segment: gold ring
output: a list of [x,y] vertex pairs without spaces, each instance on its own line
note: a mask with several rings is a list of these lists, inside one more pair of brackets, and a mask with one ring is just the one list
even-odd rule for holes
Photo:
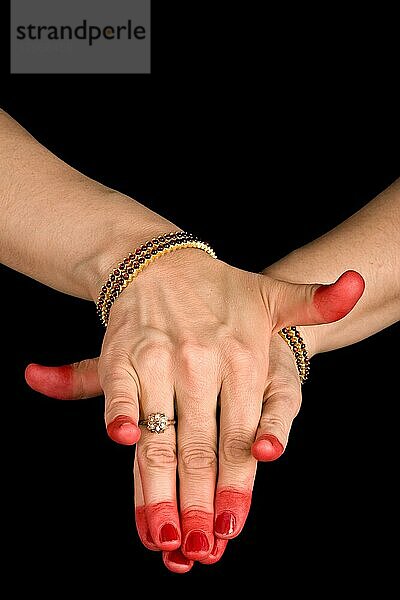
[[139,426],[144,426],[152,433],[158,433],[156,434],[164,433],[168,426],[173,425],[176,423],[175,419],[170,419],[163,413],[151,413],[148,417],[139,421]]

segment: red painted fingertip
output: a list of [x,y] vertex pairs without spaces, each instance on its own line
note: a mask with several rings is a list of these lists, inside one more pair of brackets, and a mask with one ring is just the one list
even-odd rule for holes
[[173,524],[169,523],[167,523],[162,526],[160,533],[160,541],[163,542],[175,542],[179,540],[179,536],[178,532],[176,528]]
[[250,508],[252,494],[251,489],[247,490],[239,490],[231,487],[217,488],[215,503],[215,512],[216,516],[214,526],[214,531],[215,535],[224,539],[231,539],[237,536],[243,528]]
[[164,551],[172,551],[178,549],[181,544],[179,516],[176,502],[166,501],[152,504],[146,505],[146,517],[153,539],[156,540],[158,547]]
[[179,542],[180,538],[179,534],[175,526],[171,523],[167,523],[162,526],[160,533],[160,543],[164,544],[173,543]]
[[159,549],[152,538],[150,530],[148,526],[146,515],[146,511],[144,506],[140,506],[135,509],[135,516],[136,526],[140,540],[147,549],[154,551],[159,551]]
[[365,287],[365,282],[362,276],[356,271],[349,270],[344,273],[336,282],[330,285],[323,285],[316,290],[313,301],[315,307],[321,316],[324,322],[334,322],[346,316],[354,307],[363,294]]
[[214,534],[213,530],[214,518],[214,514],[198,510],[189,509],[182,511],[181,516],[182,538],[182,550],[185,556],[191,560],[202,560],[208,557],[214,545]]
[[177,549],[170,552],[163,552],[163,561],[166,568],[175,573],[183,574],[188,572],[193,568],[194,561],[189,559],[184,556],[180,549]]
[[217,516],[215,523],[214,530],[215,528],[215,533],[221,535],[228,536],[232,535],[235,531],[236,527],[236,519],[234,515],[229,511],[224,511]]
[[133,445],[139,440],[141,433],[139,428],[130,417],[120,415],[107,425],[107,433],[112,440],[123,445]]
[[228,543],[227,539],[216,538],[213,549],[210,555],[206,559],[199,561],[203,564],[207,565],[211,565],[217,563],[221,558],[224,553]]
[[210,552],[210,547],[208,539],[206,534],[202,531],[191,531],[187,537],[185,544],[185,548],[186,554],[194,554],[198,555],[206,553],[206,554]]
[[263,434],[253,443],[252,448],[252,455],[259,461],[266,462],[273,461],[277,459],[282,455],[284,451],[284,447],[280,442],[274,435],[270,434]]
[[56,399],[66,400],[73,399],[73,370],[71,366],[67,365],[55,367],[47,367],[39,364],[31,363],[25,368],[25,379],[28,385],[35,391]]

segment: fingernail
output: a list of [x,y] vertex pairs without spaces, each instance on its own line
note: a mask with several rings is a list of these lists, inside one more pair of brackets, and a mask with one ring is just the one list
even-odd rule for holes
[[136,427],[133,423],[129,422],[126,422],[119,424],[119,426],[120,429],[125,429],[134,430]]
[[193,561],[189,559],[188,559],[182,554],[181,550],[177,550],[171,551],[167,553],[167,560],[176,564],[181,565],[191,565]]
[[274,435],[270,434],[263,434],[255,441],[252,447],[252,453],[254,457],[258,460],[263,461],[271,461],[275,460],[281,456],[284,451],[284,447]]
[[185,547],[186,551],[191,553],[208,552],[209,550],[209,543],[207,537],[204,532],[200,531],[191,531],[186,540]]
[[217,516],[215,524],[215,533],[222,535],[230,535],[234,533],[236,522],[236,518],[232,513],[228,511],[224,511]]
[[127,445],[132,445],[137,442],[140,436],[140,430],[136,424],[131,420],[125,416],[119,416],[112,421],[107,427],[107,431],[110,438],[119,443]]
[[161,543],[170,542],[174,542],[179,540],[179,535],[177,530],[175,526],[171,523],[167,523],[162,526],[162,527],[159,534],[160,540]]
[[200,561],[203,564],[210,565],[214,564],[220,560],[226,548],[228,543],[227,539],[216,538],[215,541],[212,552],[210,554],[207,558]]
[[273,452],[274,450],[274,446],[272,442],[268,439],[262,439],[258,442],[261,444],[262,444],[262,448],[267,452]]

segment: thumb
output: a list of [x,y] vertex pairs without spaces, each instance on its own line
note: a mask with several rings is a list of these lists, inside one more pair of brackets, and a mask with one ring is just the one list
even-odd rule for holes
[[284,282],[280,282],[279,298],[276,307],[275,317],[278,329],[284,326],[294,325],[314,325],[333,322],[341,319],[351,311],[362,295],[365,287],[364,279],[358,272],[349,270],[342,274],[336,282],[329,285],[308,284],[303,285]]
[[[98,374],[99,358],[93,358],[67,365],[50,367],[32,363],[27,366],[25,372],[25,379],[28,385],[36,391],[53,398],[64,400],[78,400],[102,395],[103,393]],[[118,443],[129,445],[135,443],[140,435],[140,431],[132,418],[119,413],[116,406],[114,406],[115,418],[107,418],[107,431],[110,437]]]
[[100,385],[98,374],[98,358],[93,358],[67,365],[54,367],[50,367],[32,363],[27,366],[25,370],[25,379],[28,385],[34,390],[50,397],[63,400],[78,400],[102,395],[102,389]]

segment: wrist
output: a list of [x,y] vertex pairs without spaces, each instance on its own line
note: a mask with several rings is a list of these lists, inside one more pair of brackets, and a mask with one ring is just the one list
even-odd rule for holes
[[100,290],[111,272],[127,254],[145,242],[166,232],[180,230],[175,225],[133,199],[113,190],[106,188],[95,183],[94,189],[86,190],[84,194],[87,201],[96,206],[96,212],[91,211],[84,219],[83,251],[79,252],[73,268],[73,275],[81,290],[80,297],[90,300],[96,301]]
[[172,231],[179,231],[180,229],[168,221],[154,214],[155,218],[141,222],[140,227],[132,220],[117,219],[108,230],[108,239],[103,241],[96,250],[84,263],[81,268],[81,275],[85,281],[87,289],[87,297],[96,302],[100,291],[100,290],[107,280],[108,276],[129,253],[134,251],[144,243],[162,234]]
[[320,352],[319,336],[321,330],[321,326],[297,326],[297,328],[304,341],[308,355],[310,359],[314,356]]
[[[146,290],[146,279],[150,287],[150,297],[154,296],[157,290],[164,290],[163,294],[169,294],[166,290],[171,288],[171,283],[175,294],[178,286],[182,286],[182,281],[188,271],[195,280],[198,275],[198,268],[202,266],[202,261],[197,259],[193,262],[193,255],[191,251],[197,250],[197,257],[206,255],[212,259],[216,258],[215,251],[207,244],[184,231],[166,233],[152,238],[125,257],[119,264],[115,265],[106,282],[104,282],[96,304],[97,313],[103,325],[107,327],[112,307],[126,288],[133,289],[130,285],[135,281],[133,297],[137,297],[141,290]],[[156,260],[156,264],[150,269],[147,268]],[[124,298],[133,296],[125,293]],[[178,250],[185,250],[185,252],[175,252]],[[189,289],[194,287],[189,284]],[[196,268],[191,268],[195,264]]]

